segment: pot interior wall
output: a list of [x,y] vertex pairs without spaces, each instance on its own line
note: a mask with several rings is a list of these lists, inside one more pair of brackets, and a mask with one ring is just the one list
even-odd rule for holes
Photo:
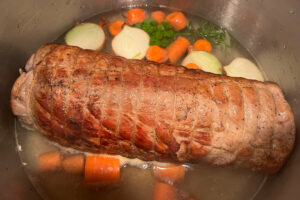
[[[249,50],[262,68],[269,80],[277,82],[284,91],[287,99],[291,105],[295,115],[297,129],[299,129],[300,119],[300,90],[300,81],[297,76],[300,75],[300,43],[297,38],[300,34],[299,17],[300,2],[296,0],[279,1],[265,0],[225,0],[155,0],[151,1],[143,0],[109,0],[105,1],[93,0],[60,0],[42,1],[34,0],[14,1],[2,0],[0,4],[2,12],[0,31],[0,64],[2,69],[0,80],[1,90],[0,119],[0,164],[0,199],[40,199],[25,175],[15,150],[14,131],[14,119],[9,108],[10,89],[18,74],[18,69],[22,67],[31,53],[44,43],[54,40],[59,35],[72,26],[76,22],[102,12],[122,7],[135,6],[165,6],[183,10],[192,14],[200,16],[227,28],[232,35],[244,46]],[[283,170],[278,175],[271,176],[256,199],[298,199],[300,192],[298,188],[300,161],[300,151],[298,147],[297,140],[294,151]]]

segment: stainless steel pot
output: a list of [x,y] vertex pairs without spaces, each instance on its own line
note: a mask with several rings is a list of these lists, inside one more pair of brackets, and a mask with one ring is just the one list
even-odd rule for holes
[[[14,118],[11,114],[9,103],[11,86],[18,75],[18,68],[23,67],[29,55],[41,45],[52,40],[73,25],[77,21],[101,12],[128,6],[166,6],[181,9],[192,14],[198,15],[223,26],[227,28],[236,39],[252,53],[267,75],[268,79],[277,82],[283,89],[295,115],[298,131],[300,127],[300,77],[300,44],[298,40],[300,35],[300,1],[296,0],[177,0],[87,0],[53,0],[49,1],[29,0],[16,1],[2,0],[0,4],[1,9],[0,28],[0,64],[1,68],[0,79],[1,95],[0,113],[0,199],[40,199],[27,178],[23,170],[16,151],[14,135]],[[299,185],[300,175],[300,157],[299,140],[297,140],[294,151],[283,170],[278,174],[270,177],[256,199],[266,200],[299,199],[300,195]]]

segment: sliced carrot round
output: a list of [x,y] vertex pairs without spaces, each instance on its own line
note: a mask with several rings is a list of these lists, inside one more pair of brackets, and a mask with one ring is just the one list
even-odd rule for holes
[[150,17],[154,19],[159,23],[157,24],[161,24],[161,23],[165,18],[165,13],[161,11],[155,11],[151,13]]
[[178,196],[176,189],[176,188],[170,185],[162,183],[156,183],[154,187],[153,198],[153,200],[177,200],[179,199]]
[[62,161],[60,152],[48,152],[50,153],[45,153],[41,155],[40,156],[38,161],[39,167],[40,172],[44,172],[57,171],[61,169],[62,165]]
[[124,24],[125,23],[124,20],[117,20],[113,21],[113,22],[109,24],[108,29],[109,29],[109,33],[113,36],[117,35],[120,31],[121,33],[122,27]]
[[174,13],[170,13],[166,18],[166,21],[172,26],[175,31],[178,31],[183,29],[187,26],[188,22],[187,18],[185,16],[182,12],[172,12]]
[[164,49],[156,45],[154,45],[149,47],[146,53],[146,57],[148,60],[160,63],[166,62],[168,59],[168,52]]
[[153,173],[155,178],[161,181],[163,181],[169,183],[177,183],[183,180],[183,179],[185,175],[185,170],[183,166],[181,165],[176,165],[162,166],[158,166],[158,165],[153,167]]
[[111,157],[99,156],[89,156],[86,158],[85,169],[85,182],[89,185],[93,185],[100,186],[119,182],[120,180],[120,160],[116,158]]
[[125,13],[125,15],[129,24],[132,25],[137,23],[140,22],[144,21],[144,20],[146,17],[146,13],[144,9],[139,8],[136,8],[132,9]]
[[202,39],[200,39],[196,41],[193,46],[196,50],[200,50],[204,51],[211,52],[212,48],[212,46],[210,42],[206,40]]
[[62,161],[62,165],[65,172],[72,174],[79,174],[83,172],[84,166],[84,156],[81,154],[77,154],[79,155],[74,155],[67,158]]

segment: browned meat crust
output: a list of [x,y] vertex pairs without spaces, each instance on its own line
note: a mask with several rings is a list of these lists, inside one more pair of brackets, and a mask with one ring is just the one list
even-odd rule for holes
[[[231,164],[243,166],[255,170],[273,173],[280,169],[293,147],[295,136],[295,127],[293,114],[280,89],[277,84],[270,82],[261,82],[237,78],[215,75],[201,71],[189,70],[179,66],[160,64],[145,61],[129,60],[104,53],[95,52],[65,45],[49,44],[40,48],[36,54],[33,63],[33,76],[24,81],[25,74],[21,76],[12,91],[12,109],[15,115],[26,117],[28,122],[51,140],[55,141],[63,145],[86,151],[101,153],[118,154],[128,157],[135,157],[147,160],[166,160],[180,162],[195,162],[202,160],[215,165],[225,166]],[[20,87],[27,91],[20,92]]]

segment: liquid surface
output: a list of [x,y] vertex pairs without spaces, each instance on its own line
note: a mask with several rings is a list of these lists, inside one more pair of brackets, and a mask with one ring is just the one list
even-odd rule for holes
[[[136,159],[131,159],[121,158],[121,162],[123,166],[121,170],[121,183],[118,187],[110,188],[95,189],[87,188],[83,182],[83,175],[70,175],[63,172],[46,173],[42,174],[38,172],[38,157],[43,153],[54,151],[59,151],[66,155],[78,153],[78,151],[68,148],[62,147],[49,141],[39,133],[25,130],[16,121],[16,142],[21,161],[30,179],[37,190],[44,199],[52,199],[56,200],[69,199],[87,200],[100,199],[104,200],[115,199],[113,200],[123,199],[140,200],[138,199],[148,200],[152,199],[153,186],[155,182],[152,174],[151,163],[146,163]],[[246,169],[226,168],[214,167],[200,162],[200,164],[189,166],[184,181],[176,186],[187,196],[191,195],[197,199],[206,200],[215,200],[219,199],[226,200],[247,200],[253,199],[255,195],[263,185],[267,176]],[[212,53],[218,57],[223,66],[228,64],[236,57],[244,57],[254,61],[248,51],[232,38],[232,45],[230,53],[218,47],[214,47]],[[84,21],[99,23],[102,16],[111,21],[118,19],[123,19],[123,14],[126,10],[121,10],[100,14]],[[105,46],[102,51],[112,53],[111,44],[112,38],[105,28],[106,36],[107,36]],[[201,18],[187,14],[187,18],[191,20],[196,27]],[[56,42],[64,43],[64,33]],[[148,15],[153,9],[147,9]],[[160,9],[168,13],[168,10]]]

